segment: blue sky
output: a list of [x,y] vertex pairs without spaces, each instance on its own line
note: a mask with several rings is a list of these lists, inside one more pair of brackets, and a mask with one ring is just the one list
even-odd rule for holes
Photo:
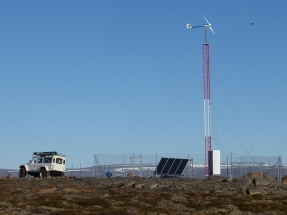
[[204,28],[186,30],[186,24],[197,25],[205,25],[204,14],[212,25],[215,34],[208,33],[208,41],[210,45],[210,58],[213,149],[220,149],[223,157],[231,152],[238,156],[282,156],[284,162],[287,150],[286,141],[287,102],[285,93],[287,89],[286,36],[287,2],[282,0],[278,1],[179,1],[0,1],[0,8],[0,141],[1,147],[0,168],[18,168],[19,164],[26,162],[30,159],[32,152],[53,150],[67,154],[68,164],[87,166],[92,164],[93,154],[113,154],[118,155],[135,153],[144,155],[165,154],[172,156],[189,155],[199,162],[203,162],[204,146],[202,56],[202,44],[204,40]]

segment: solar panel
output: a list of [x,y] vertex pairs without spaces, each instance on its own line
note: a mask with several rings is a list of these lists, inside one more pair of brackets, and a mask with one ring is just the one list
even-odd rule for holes
[[162,158],[159,163],[156,170],[159,175],[162,171],[164,167],[166,162],[167,162],[168,158]]
[[175,174],[183,174],[181,173],[185,170],[184,169],[186,166],[188,162],[188,159],[182,159],[180,165],[179,163],[178,168]]
[[169,174],[169,170],[173,164],[174,160],[175,159],[172,158],[168,159],[162,171],[162,173],[167,174]]
[[160,175],[182,175],[183,172],[188,162],[188,159],[170,158],[161,158],[161,159],[156,169],[156,173]]

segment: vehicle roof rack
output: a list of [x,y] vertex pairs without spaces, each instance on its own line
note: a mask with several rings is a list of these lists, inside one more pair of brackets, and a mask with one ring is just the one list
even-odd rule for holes
[[51,156],[59,154],[55,151],[50,151],[52,152],[34,152],[33,155],[37,155],[41,157]]

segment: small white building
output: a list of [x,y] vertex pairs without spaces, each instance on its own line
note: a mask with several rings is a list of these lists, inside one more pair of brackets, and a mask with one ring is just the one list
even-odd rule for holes
[[212,152],[213,162],[213,174],[219,175],[221,174],[220,159],[220,150],[212,150],[213,154]]

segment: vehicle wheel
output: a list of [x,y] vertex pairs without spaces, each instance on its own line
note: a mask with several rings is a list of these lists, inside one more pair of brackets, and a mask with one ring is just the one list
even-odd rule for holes
[[62,171],[60,174],[60,177],[64,177],[64,173]]
[[46,169],[42,168],[40,172],[40,178],[46,178],[47,176],[47,174]]
[[25,177],[26,175],[26,171],[24,167],[21,167],[19,171],[19,177]]

